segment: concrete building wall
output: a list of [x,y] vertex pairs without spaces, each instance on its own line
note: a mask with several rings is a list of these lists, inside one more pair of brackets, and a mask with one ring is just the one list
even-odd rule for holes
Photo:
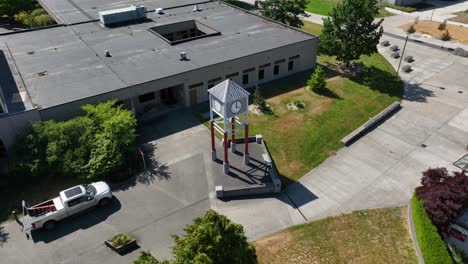
[[[82,113],[80,107],[85,104],[94,104],[112,99],[116,99],[123,102],[127,107],[131,105],[137,113],[145,112],[145,108],[150,109],[152,104],[159,104],[159,91],[173,86],[184,87],[177,91],[179,99],[183,105],[188,106],[209,100],[207,91],[210,85],[214,85],[229,78],[246,88],[254,87],[255,85],[267,82],[315,67],[318,44],[318,38],[255,54],[218,64],[179,74],[165,78],[137,85],[109,93],[41,110],[40,115],[42,120],[47,120],[51,119],[60,120],[66,120]],[[156,92],[154,101],[141,103],[138,97],[151,92]],[[259,81],[259,71],[260,66],[270,64],[264,68],[264,78]],[[292,70],[288,70],[289,61],[294,61]],[[248,75],[248,82],[243,84],[243,75]],[[279,70],[278,74],[274,74],[275,64]],[[196,100],[190,100],[195,96],[192,94],[196,94]],[[229,76],[237,72],[237,76]],[[216,81],[209,83],[210,79]]]
[[42,120],[40,118],[39,112],[36,108],[28,111],[11,114],[4,115],[0,116],[0,139],[7,150],[10,150],[14,143],[17,136],[27,129],[29,125],[33,122]]

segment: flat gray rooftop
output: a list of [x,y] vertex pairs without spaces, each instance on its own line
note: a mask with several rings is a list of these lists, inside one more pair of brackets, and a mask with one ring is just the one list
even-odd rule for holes
[[[204,9],[199,12],[193,12],[193,5],[168,9],[163,16],[153,12],[148,13],[149,21],[142,23],[111,28],[106,28],[98,22],[92,22],[3,36],[0,36],[0,50],[4,50],[7,44],[33,104],[46,108],[86,98],[208,66],[314,38],[315,37],[218,2],[210,2],[199,5]],[[172,46],[168,43],[148,30],[152,27],[187,20],[197,20],[221,33],[220,35],[203,38]],[[110,2],[102,0],[97,1],[73,0],[83,6],[89,6],[88,13],[96,17],[99,10],[90,6],[113,7],[118,4],[103,5]],[[150,2],[163,3],[191,3],[192,0],[184,1],[163,0]],[[179,61],[181,51],[187,52],[190,61]],[[43,0],[49,4],[67,3],[67,1]],[[104,56],[104,50],[110,50],[112,57]],[[68,14],[63,7],[58,14]]]

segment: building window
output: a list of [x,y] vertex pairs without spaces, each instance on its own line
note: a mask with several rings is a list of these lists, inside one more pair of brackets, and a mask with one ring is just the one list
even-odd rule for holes
[[292,71],[294,68],[294,61],[292,60],[288,62],[288,71]]
[[248,74],[244,74],[242,80],[242,84],[248,84],[249,80],[249,75]]
[[261,65],[260,64],[259,69],[265,68],[271,66],[271,64],[269,63]]
[[203,82],[201,82],[199,83],[193,84],[189,86],[189,89],[193,89],[199,87],[199,86],[203,86]]
[[139,96],[138,99],[139,97],[139,102],[142,103],[153,100],[155,99],[155,95],[154,92],[149,92],[151,93],[147,93]]
[[247,69],[243,71],[243,73],[247,73],[255,70],[255,67],[253,67],[248,69]]
[[6,149],[1,139],[0,141],[0,157],[6,156]]
[[279,65],[275,65],[274,68],[274,75],[278,75],[279,73]]
[[278,64],[283,63],[287,60],[284,59],[280,59],[282,60],[278,60],[274,62],[274,64]]
[[292,60],[300,58],[300,55],[296,55],[288,58],[290,59],[288,60]]
[[239,73],[237,72],[235,73],[233,73],[226,75],[226,79],[228,79],[233,77],[238,76]]
[[264,69],[260,69],[258,73],[258,78],[259,80],[263,80],[264,78]]

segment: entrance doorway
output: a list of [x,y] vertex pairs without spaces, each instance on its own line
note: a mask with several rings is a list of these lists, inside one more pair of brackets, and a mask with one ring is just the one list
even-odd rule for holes
[[6,155],[6,148],[1,139],[0,140],[0,158],[5,157]]
[[169,105],[174,105],[178,103],[178,90],[179,86],[175,86],[171,87],[160,90],[160,98],[162,103]]

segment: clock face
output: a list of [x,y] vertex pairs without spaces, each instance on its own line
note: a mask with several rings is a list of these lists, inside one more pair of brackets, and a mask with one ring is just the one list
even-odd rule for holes
[[240,101],[236,101],[231,104],[231,113],[235,114],[239,113],[242,108],[242,102]]
[[213,100],[214,104],[214,110],[218,112],[219,113],[221,113],[221,107],[222,109],[220,102],[217,100],[215,99]]

